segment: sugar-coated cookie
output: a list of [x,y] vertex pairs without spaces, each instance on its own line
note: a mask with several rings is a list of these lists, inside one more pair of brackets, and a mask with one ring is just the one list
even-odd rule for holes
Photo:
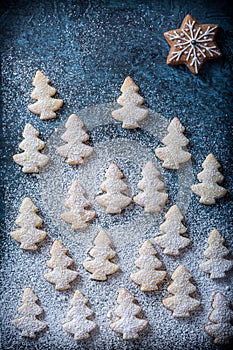
[[38,333],[42,331],[47,327],[47,323],[41,321],[36,318],[42,314],[43,310],[37,303],[38,299],[37,297],[31,288],[26,288],[23,293],[22,300],[23,304],[18,308],[18,312],[21,317],[12,320],[12,322],[21,332],[22,336],[31,338],[35,338]]
[[22,171],[26,173],[38,173],[40,169],[48,163],[49,159],[45,154],[39,152],[45,148],[45,144],[39,137],[39,132],[29,123],[25,125],[23,133],[24,140],[19,144],[19,148],[25,151],[19,154],[13,155],[13,159],[18,165],[23,166]]
[[95,247],[90,250],[90,254],[94,259],[89,258],[85,261],[83,263],[84,268],[92,274],[90,279],[101,281],[105,281],[108,275],[110,275],[118,271],[118,265],[110,261],[116,255],[115,251],[111,247],[112,243],[106,231],[100,230],[94,241]]
[[83,143],[89,140],[89,136],[83,129],[84,123],[73,113],[68,119],[65,125],[66,129],[65,133],[61,137],[62,140],[66,142],[66,144],[59,147],[57,149],[58,152],[62,157],[67,158],[67,163],[70,165],[75,165],[82,164],[85,158],[89,156],[93,153],[93,148]]
[[75,262],[67,255],[68,251],[66,247],[58,240],[55,240],[50,250],[51,259],[47,261],[47,266],[52,270],[44,275],[45,279],[49,282],[55,285],[55,290],[65,290],[71,288],[70,283],[74,281],[77,278],[78,274],[77,272],[72,270],[69,267]]
[[190,141],[185,137],[183,133],[186,130],[180,122],[178,118],[173,118],[169,125],[167,129],[169,133],[161,140],[166,147],[159,147],[155,149],[155,153],[158,158],[163,161],[162,166],[165,168],[175,170],[179,169],[180,164],[187,162],[191,157],[190,153],[183,149]]
[[179,265],[173,273],[171,277],[173,281],[168,288],[169,293],[173,294],[174,296],[163,299],[163,304],[165,307],[173,312],[172,315],[177,318],[184,317],[190,317],[190,312],[198,308],[201,303],[197,300],[189,295],[196,291],[196,287],[190,282],[192,276],[188,271],[183,265]]
[[139,127],[138,121],[139,122],[146,118],[148,114],[148,109],[141,107],[144,102],[144,98],[139,95],[139,87],[135,83],[131,77],[127,77],[124,82],[121,88],[121,92],[122,92],[121,96],[116,101],[123,107],[113,111],[112,114],[113,118],[119,121],[123,122],[122,127],[128,129],[133,129]]
[[63,101],[60,99],[56,99],[52,97],[56,94],[56,89],[49,85],[50,81],[42,72],[38,70],[32,83],[35,88],[31,94],[31,98],[38,101],[28,106],[29,110],[33,113],[39,115],[41,120],[47,120],[51,119],[56,118],[56,111],[63,105]]
[[95,322],[89,319],[93,314],[93,311],[87,306],[88,300],[84,297],[80,291],[76,290],[72,298],[70,303],[71,307],[67,314],[66,321],[63,325],[63,327],[67,332],[72,334],[75,340],[81,340],[89,338],[90,334],[89,333],[94,330],[97,326]]
[[23,201],[20,207],[19,211],[20,213],[15,222],[15,224],[21,228],[10,233],[11,237],[15,239],[17,242],[21,243],[20,246],[21,249],[30,250],[35,250],[38,248],[38,244],[44,240],[47,234],[44,230],[39,229],[43,223],[43,220],[37,215],[38,209],[34,204],[30,198],[26,197]]
[[124,176],[116,164],[112,163],[107,170],[105,174],[106,179],[101,185],[101,190],[107,193],[100,195],[95,198],[98,204],[105,208],[107,214],[120,214],[122,210],[130,204],[132,200],[125,194],[128,188],[124,181],[122,180]]
[[148,320],[140,319],[138,316],[141,311],[142,311],[138,304],[136,306],[134,296],[128,292],[125,288],[120,288],[118,293],[117,302],[118,306],[114,310],[107,315],[114,321],[110,325],[111,329],[115,332],[122,334],[124,340],[135,339],[139,336],[138,332],[142,331],[146,326],[148,324]]
[[135,265],[139,268],[139,271],[135,272],[130,275],[131,280],[136,284],[140,285],[142,292],[149,291],[154,291],[158,290],[158,284],[162,282],[166,276],[166,271],[160,270],[162,264],[160,260],[155,256],[158,254],[152,243],[147,239],[139,249],[139,258],[135,261]]
[[142,191],[133,198],[134,202],[143,207],[144,207],[145,212],[153,213],[154,212],[160,212],[163,208],[167,201],[169,195],[165,191],[164,187],[164,182],[160,178],[160,173],[152,161],[147,162],[142,171],[142,175],[143,177],[138,184],[137,187]]

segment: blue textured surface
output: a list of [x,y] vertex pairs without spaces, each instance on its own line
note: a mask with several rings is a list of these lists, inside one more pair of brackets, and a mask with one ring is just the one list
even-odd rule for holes
[[[38,128],[45,139],[72,113],[88,106],[114,101],[119,95],[119,87],[126,76],[131,76],[139,85],[148,107],[162,114],[169,120],[174,116],[178,117],[187,129],[186,135],[190,141],[190,151],[193,156],[193,167],[195,175],[199,172],[204,158],[212,152],[221,163],[225,180],[224,185],[230,192],[214,206],[208,207],[197,205],[197,199],[193,198],[186,220],[191,230],[201,230],[203,221],[209,221],[228,231],[232,230],[232,143],[232,60],[233,34],[230,1],[71,1],[42,1],[28,1],[6,2],[2,9],[2,37],[1,41],[2,59],[2,120],[5,140],[3,154],[6,173],[5,188],[9,196],[8,201],[14,198],[14,192],[8,189],[13,188],[17,189],[17,182],[24,182],[25,175],[13,163],[11,158],[17,148],[25,122],[31,122]],[[192,75],[185,66],[170,67],[165,64],[169,48],[163,36],[164,31],[179,27],[183,18],[188,12],[201,23],[216,23],[221,27],[218,34],[217,41],[224,56],[216,60],[206,62],[198,76]],[[54,84],[64,102],[64,107],[58,111],[56,120],[43,123],[28,111],[27,106],[30,102],[31,81],[37,69],[42,70]],[[10,349],[6,333],[2,349]],[[32,184],[37,181],[36,177],[27,180],[27,184]],[[95,132],[92,140],[95,142]]]

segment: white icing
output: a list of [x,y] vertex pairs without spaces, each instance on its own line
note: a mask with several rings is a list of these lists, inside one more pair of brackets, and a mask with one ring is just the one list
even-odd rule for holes
[[191,56],[192,59],[189,66],[194,66],[195,72],[197,75],[198,71],[198,67],[202,62],[198,57],[198,52],[206,59],[205,49],[211,57],[215,54],[220,55],[220,51],[216,50],[216,45],[208,46],[208,42],[209,43],[213,42],[213,37],[215,34],[215,30],[218,26],[212,27],[212,29],[209,25],[203,34],[201,30],[201,26],[196,29],[194,27],[196,21],[192,21],[189,19],[185,24],[186,28],[182,29],[181,33],[177,33],[175,30],[173,34],[171,33],[167,34],[170,40],[177,40],[177,44],[173,46],[181,50],[173,51],[172,54],[173,55],[170,59],[170,62],[174,60],[179,61],[182,55],[185,54],[187,63]]

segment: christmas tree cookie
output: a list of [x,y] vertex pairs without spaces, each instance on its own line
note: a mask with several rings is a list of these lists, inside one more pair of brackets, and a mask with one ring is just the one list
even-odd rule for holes
[[47,265],[52,271],[45,274],[44,276],[47,281],[55,285],[55,290],[66,290],[70,288],[70,283],[74,281],[77,278],[78,274],[77,272],[70,269],[69,267],[73,264],[73,260],[67,255],[68,250],[64,246],[59,240],[55,240],[50,250],[51,258],[47,263]]
[[162,141],[165,147],[158,147],[155,151],[156,156],[163,161],[162,165],[164,168],[176,170],[174,169],[179,169],[180,164],[187,162],[191,158],[191,154],[183,149],[190,141],[185,137],[183,133],[186,130],[180,122],[178,118],[173,118],[169,125],[167,129],[169,133],[164,137]]
[[83,230],[88,227],[89,223],[95,216],[95,212],[87,209],[91,206],[90,202],[85,196],[85,192],[77,180],[74,180],[68,192],[69,198],[65,202],[65,207],[70,210],[61,214],[61,218],[68,223],[71,224],[71,228],[74,230]]
[[120,214],[123,209],[128,206],[131,202],[131,198],[125,194],[128,189],[127,185],[122,181],[123,175],[115,163],[111,163],[105,174],[106,179],[101,185],[101,190],[107,193],[97,196],[96,199],[97,203],[106,209],[106,214]]
[[233,318],[233,312],[229,302],[225,296],[221,293],[217,291],[214,296],[212,304],[213,309],[208,318],[211,323],[205,326],[205,332],[213,338],[216,345],[223,345],[229,343],[233,336],[233,328],[232,324]]
[[31,94],[31,98],[38,101],[28,106],[29,110],[33,113],[39,115],[41,120],[47,120],[51,119],[56,118],[56,111],[63,105],[63,101],[61,99],[57,99],[53,98],[56,92],[55,88],[49,85],[50,81],[41,71],[37,71],[34,79],[32,84],[35,88]]
[[185,226],[182,223],[183,217],[177,205],[173,205],[168,211],[165,216],[166,219],[164,223],[160,225],[160,229],[164,234],[155,238],[155,242],[162,248],[164,249],[163,252],[164,254],[173,255],[180,255],[180,250],[186,247],[190,244],[190,240],[187,238],[182,236],[187,230]]
[[160,260],[156,257],[157,253],[156,249],[153,246],[150,241],[146,240],[143,244],[139,250],[139,254],[140,254],[139,258],[135,261],[135,265],[140,269],[139,271],[131,274],[130,276],[131,280],[137,284],[141,286],[141,291],[145,292],[146,291],[154,291],[158,290],[158,284],[162,282],[166,276],[166,272],[161,270],[162,264]]
[[39,132],[29,123],[25,125],[23,133],[24,140],[19,144],[19,148],[23,150],[24,152],[13,156],[13,160],[19,165],[23,167],[22,171],[26,173],[38,173],[40,169],[48,163],[49,159],[46,155],[39,152],[44,149],[45,145],[43,141],[39,139]]
[[91,279],[102,281],[106,280],[108,275],[110,275],[118,271],[118,266],[114,263],[110,261],[116,255],[114,251],[111,247],[111,240],[107,234],[104,230],[100,230],[100,231],[94,241],[95,246],[90,251],[90,255],[95,259],[88,259],[85,261],[83,263],[84,268],[92,274]]
[[200,203],[208,205],[216,204],[216,199],[222,198],[228,191],[217,183],[221,183],[225,177],[217,170],[221,166],[214,156],[213,154],[209,154],[206,158],[202,165],[204,170],[197,175],[198,179],[201,183],[191,186],[192,190],[196,195],[200,197]]
[[139,127],[138,121],[139,122],[146,118],[148,114],[148,109],[141,107],[144,102],[144,98],[139,95],[139,88],[130,77],[127,77],[124,82],[121,88],[122,95],[116,101],[123,107],[119,109],[112,112],[112,117],[118,121],[123,122],[122,127],[128,129],[132,129]]
[[226,277],[225,273],[231,269],[233,265],[233,260],[224,259],[229,254],[229,250],[224,246],[224,239],[215,228],[210,234],[208,238],[208,248],[204,252],[204,256],[207,260],[203,262],[199,265],[200,269],[209,274],[211,279],[221,278]]
[[189,295],[192,294],[196,291],[196,287],[190,282],[192,276],[184,266],[179,265],[173,273],[171,277],[173,281],[168,288],[168,292],[174,296],[163,299],[163,305],[169,310],[173,311],[173,317],[190,317],[190,312],[194,310],[200,306],[200,302],[194,298]]
[[140,307],[135,304],[135,299],[133,295],[128,292],[125,288],[120,288],[117,299],[117,303],[118,305],[113,312],[111,312],[107,315],[114,321],[110,325],[111,329],[115,332],[122,334],[124,340],[136,339],[140,335],[137,333],[144,329],[148,323],[147,321],[138,317],[139,313],[142,311]]
[[38,299],[36,295],[34,293],[31,288],[26,288],[23,293],[22,300],[23,304],[18,308],[18,312],[21,317],[11,320],[15,327],[16,327],[21,331],[21,335],[25,337],[34,338],[36,337],[36,334],[44,330],[47,326],[47,324],[37,319],[37,316],[41,315],[43,311],[43,310],[37,303]]
[[136,195],[133,199],[136,203],[144,208],[145,212],[153,213],[154,212],[160,212],[163,208],[168,198],[168,194],[164,192],[164,182],[160,178],[160,173],[157,169],[155,165],[151,161],[147,162],[142,171],[142,176],[143,176],[142,180],[138,183],[138,187],[142,192]]
[[68,119],[65,125],[66,129],[65,133],[60,137],[66,144],[61,146],[56,149],[62,157],[67,158],[67,163],[70,165],[75,165],[82,164],[85,158],[89,156],[93,153],[93,148],[83,143],[88,141],[89,137],[87,133],[83,129],[83,122],[73,113]]
[[39,229],[44,221],[37,215],[38,210],[30,198],[26,197],[23,201],[19,210],[20,213],[15,222],[15,224],[21,228],[17,230],[12,232],[11,233],[11,237],[15,239],[17,242],[21,243],[20,246],[21,249],[30,250],[35,250],[38,248],[38,244],[44,240],[47,235],[45,231]]
[[63,328],[69,333],[73,334],[75,340],[80,340],[87,339],[90,335],[89,333],[96,328],[97,324],[88,318],[93,315],[93,311],[87,306],[88,301],[77,289],[71,301],[71,307],[67,314],[66,321],[63,325]]

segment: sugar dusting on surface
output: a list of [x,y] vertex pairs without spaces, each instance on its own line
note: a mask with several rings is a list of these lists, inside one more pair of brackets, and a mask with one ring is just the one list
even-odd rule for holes
[[[45,7],[42,0],[37,8],[37,2],[8,13],[3,16],[6,25],[2,74],[3,90],[3,130],[6,141],[6,160],[7,180],[5,187],[6,222],[4,239],[2,243],[2,348],[19,350],[122,349],[157,349],[161,350],[201,349],[206,350],[215,349],[211,338],[204,333],[203,328],[211,309],[212,295],[218,290],[231,299],[232,271],[224,279],[213,281],[202,271],[198,269],[210,230],[216,227],[224,237],[229,248],[232,241],[229,219],[232,210],[227,196],[209,208],[198,203],[198,199],[191,195],[190,185],[194,183],[193,168],[196,175],[201,169],[201,164],[206,155],[213,152],[220,161],[226,177],[226,186],[230,186],[229,149],[227,145],[230,127],[229,108],[227,103],[229,88],[229,61],[211,62],[203,67],[203,75],[196,77],[186,74],[185,67],[174,69],[166,66],[164,60],[167,54],[167,47],[164,43],[163,31],[176,26],[178,17],[188,8],[181,9],[177,1],[168,12],[164,1],[162,15],[160,2],[155,2],[148,7],[142,4],[136,10],[129,7],[123,11],[89,6],[83,9],[70,3],[47,2]],[[187,234],[193,244],[178,257],[166,257],[158,247],[159,256],[167,270],[169,276],[180,263],[186,266],[192,275],[197,291],[196,297],[201,301],[201,309],[193,313],[189,319],[174,319],[169,311],[162,306],[161,299],[168,296],[167,290],[170,280],[166,280],[157,293],[143,293],[129,278],[130,273],[135,270],[134,262],[138,255],[138,249],[146,239],[152,240],[157,235],[166,211],[172,204],[178,204],[185,219]],[[153,160],[160,171],[169,194],[169,200],[162,215],[145,214],[142,208],[132,205],[119,216],[106,216],[102,208],[93,203],[99,215],[86,231],[74,233],[60,218],[67,192],[72,180],[78,177],[92,202],[98,192],[106,169],[114,159],[123,172],[133,196],[137,193],[137,185],[143,165],[149,160]],[[119,94],[119,85],[129,73],[138,84],[147,104],[166,117],[153,112],[142,122],[139,130],[125,131],[111,117],[111,111],[120,105],[102,105],[98,103],[114,100]],[[149,325],[138,340],[126,342],[109,328],[108,312],[114,309],[119,287],[125,287],[134,295],[143,311],[142,317],[149,321]],[[71,113],[76,113],[83,120],[90,135],[91,146],[95,146],[95,152],[81,167],[70,167],[55,151],[55,147],[62,144],[60,136],[64,131],[62,125]],[[36,252],[23,252],[10,236],[19,207],[25,196],[30,197],[38,208],[48,236]],[[155,149],[167,133],[166,128],[171,117],[178,117],[186,128],[186,135],[190,140],[189,150],[193,158],[176,172],[164,170],[154,154]],[[22,138],[22,131],[27,122],[31,123],[40,133],[47,146],[45,151],[51,160],[39,175],[26,175],[11,159],[12,155],[18,152],[18,145]],[[110,276],[106,282],[98,282],[90,279],[90,274],[82,267],[100,227],[107,229],[117,254],[115,260],[121,270]],[[48,76],[58,92],[57,97],[64,99],[64,107],[57,112],[57,119],[50,122],[44,122],[28,111],[27,105],[34,102],[29,98],[33,88],[31,83],[37,69],[41,69]],[[60,239],[68,249],[80,277],[74,281],[70,290],[62,292],[57,291],[42,277],[48,270],[45,262],[50,259],[49,250],[55,239]],[[23,290],[31,286],[45,311],[40,318],[48,324],[48,329],[33,341],[22,338],[10,321],[16,317]],[[98,327],[86,342],[77,342],[62,329],[72,295],[78,288],[89,301]],[[219,19],[227,28],[227,20],[213,12],[214,20]],[[197,14],[205,17],[206,11],[197,7]],[[224,39],[226,52],[228,40],[227,35]],[[88,105],[93,107],[79,110]],[[210,95],[215,103],[210,103]]]
[[[177,174],[178,188],[174,190],[172,181],[168,181],[168,171],[162,168],[153,151],[156,145],[166,132],[167,122],[162,116],[150,110],[148,118],[140,131],[132,133],[134,137],[131,141],[132,131],[127,131],[123,138],[117,123],[112,120],[110,112],[115,106],[111,103],[81,110],[78,117],[84,120],[94,147],[94,154],[79,167],[70,167],[56,151],[56,147],[62,143],[60,136],[64,130],[64,124],[46,140],[46,153],[51,160],[37,177],[23,177],[19,180],[17,189],[14,193],[14,199],[8,192],[6,196],[7,213],[6,218],[6,225],[8,233],[14,226],[14,221],[22,198],[27,195],[32,198],[39,209],[44,221],[44,225],[49,236],[35,253],[22,252],[9,236],[4,242],[7,253],[4,264],[5,274],[3,313],[3,322],[8,344],[13,348],[18,344],[19,348],[33,348],[26,339],[22,339],[16,329],[11,325],[10,320],[15,317],[23,288],[30,286],[38,296],[45,312],[43,317],[50,328],[34,342],[39,349],[51,349],[51,346],[64,349],[136,349],[148,349],[148,344],[153,344],[155,349],[167,349],[172,345],[172,349],[180,349],[181,343],[191,349],[201,345],[204,350],[212,348],[211,339],[202,331],[210,309],[212,295],[216,290],[229,295],[229,278],[214,282],[209,279],[198,267],[205,245],[203,235],[207,236],[210,228],[208,223],[202,223],[202,232],[187,229],[193,246],[186,249],[182,255],[176,258],[163,255],[159,247],[159,256],[167,270],[169,276],[180,263],[186,266],[192,275],[197,289],[196,298],[201,301],[201,308],[188,319],[177,320],[173,318],[170,311],[166,310],[162,304],[162,298],[168,296],[166,289],[170,282],[167,278],[157,292],[143,293],[128,277],[135,269],[134,261],[138,256],[138,249],[145,240],[151,240],[159,234],[159,225],[164,221],[164,214],[172,204],[178,203],[184,215],[187,213],[191,198],[190,184],[193,183],[192,162],[188,162]],[[113,216],[105,214],[105,210],[94,201],[94,197],[99,193],[106,169],[114,161],[120,168],[130,189],[130,195],[134,196],[138,191],[137,184],[141,177],[141,171],[147,160],[152,160],[159,169],[168,190],[169,200],[162,213],[148,214],[141,208],[132,203],[122,214]],[[111,331],[107,314],[114,307],[119,287],[125,287],[134,295],[143,311],[143,317],[149,321],[149,325],[138,340],[126,343]],[[98,282],[90,279],[90,274],[82,267],[82,263],[87,257],[100,227],[106,229],[110,236],[117,255],[115,259],[120,268],[118,272],[108,277],[107,282]],[[55,291],[53,286],[46,282],[43,276],[47,271],[46,262],[49,258],[49,250],[54,239],[60,239],[69,251],[76,264],[75,268],[81,276],[73,282],[70,290],[63,292]],[[88,299],[95,314],[95,321],[99,326],[85,342],[77,342],[63,330],[62,326],[69,304],[69,300],[78,288]],[[63,210],[68,188],[74,179],[78,179],[85,189],[97,215],[87,230],[74,232],[60,217]],[[148,147],[140,141],[140,133],[145,132],[144,138],[153,138],[152,147]],[[111,136],[101,134],[103,125],[109,126]],[[225,231],[226,242],[230,235]],[[158,127],[154,128],[155,123]]]

